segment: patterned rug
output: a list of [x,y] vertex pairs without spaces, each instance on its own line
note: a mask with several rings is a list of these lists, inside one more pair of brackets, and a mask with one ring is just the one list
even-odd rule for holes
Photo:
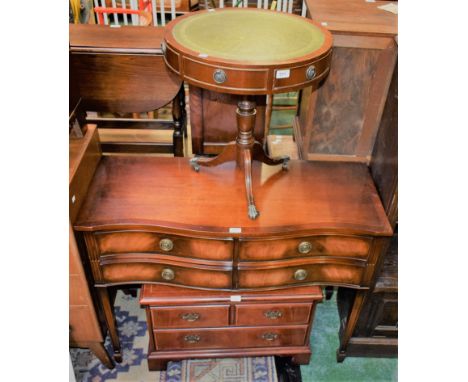
[[[145,311],[139,306],[139,293],[135,298],[118,291],[115,303],[115,314],[120,336],[123,356],[123,361],[112,370],[107,369],[88,349],[70,349],[70,354],[77,382],[112,382],[116,381],[139,382],[277,382],[274,358],[270,357],[236,358],[192,360],[186,360],[179,362],[169,362],[167,372],[149,371],[147,361],[148,336]],[[105,347],[111,352],[110,337],[106,337]]]

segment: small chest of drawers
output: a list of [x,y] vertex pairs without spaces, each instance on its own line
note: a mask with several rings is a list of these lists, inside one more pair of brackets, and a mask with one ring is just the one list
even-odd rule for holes
[[311,354],[309,339],[316,303],[322,300],[321,288],[314,286],[290,288],[279,291],[244,292],[238,291],[206,291],[160,285],[148,284],[143,286],[140,298],[140,304],[146,308],[149,336],[148,364],[151,370],[162,370],[169,360],[200,358],[232,357],[269,355],[292,356],[294,362],[305,364],[309,362]]

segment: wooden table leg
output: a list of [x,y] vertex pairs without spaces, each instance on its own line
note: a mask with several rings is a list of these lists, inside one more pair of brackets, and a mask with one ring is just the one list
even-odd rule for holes
[[110,369],[113,369],[115,366],[112,360],[104,346],[103,343],[97,342],[93,343],[88,344],[90,350],[94,353],[93,354],[100,360],[100,362]]
[[98,287],[99,297],[100,297],[109,333],[114,353],[114,360],[119,363],[122,361],[121,345],[120,344],[115,317],[112,304],[109,297],[109,292],[107,287]]
[[339,349],[337,351],[337,362],[343,362],[346,357],[346,349],[350,339],[352,336],[354,331],[361,311],[365,301],[368,295],[368,290],[357,290],[354,301],[350,312],[347,320],[343,335],[341,336]]

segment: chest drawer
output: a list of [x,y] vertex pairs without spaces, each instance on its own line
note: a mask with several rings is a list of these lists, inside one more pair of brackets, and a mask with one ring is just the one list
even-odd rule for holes
[[204,267],[200,265],[195,265],[187,264],[186,266],[181,262],[157,260],[153,261],[130,254],[131,255],[124,255],[106,256],[107,258],[101,258],[100,267],[101,281],[109,283],[125,283],[156,282],[164,283],[170,285],[175,285],[193,287],[219,289],[230,289],[232,282],[232,269],[221,269],[213,267]]
[[284,346],[299,346],[304,345],[306,339],[307,325],[304,326],[276,327],[275,326],[258,328],[247,327],[239,328],[214,328],[182,330],[154,330],[154,335],[156,350],[212,349],[252,348],[259,347]]
[[232,240],[221,240],[193,238],[174,235],[168,235],[150,232],[133,232],[116,232],[96,233],[95,237],[99,250],[101,254],[140,252],[155,252],[170,255],[196,258],[212,260],[232,260],[233,244]]
[[295,303],[283,304],[279,303],[277,304],[251,304],[237,305],[235,306],[236,314],[236,325],[241,326],[275,325],[294,324],[308,324],[312,307],[312,304],[303,304]]
[[325,236],[318,236],[298,238],[251,241],[242,241],[240,244],[240,251],[239,256],[240,260],[276,260],[299,257],[328,255],[366,259],[369,253],[371,243],[371,239],[362,237],[344,236]]
[[170,307],[156,307],[150,309],[153,328],[161,329],[168,328],[186,328],[216,326],[227,326],[229,323],[229,305],[218,305],[208,306],[192,306]]
[[288,266],[270,267],[262,269],[261,266],[255,269],[244,269],[239,270],[239,288],[244,289],[254,288],[283,287],[310,283],[325,284],[337,284],[349,286],[359,286],[365,269],[365,262],[360,265],[348,264],[334,264],[315,263],[311,264],[300,264],[296,266]]

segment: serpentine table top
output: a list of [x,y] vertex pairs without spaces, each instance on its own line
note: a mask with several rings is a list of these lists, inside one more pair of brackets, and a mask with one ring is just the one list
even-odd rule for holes
[[196,236],[243,237],[281,236],[294,234],[333,233],[384,236],[391,235],[392,231],[367,167],[362,164],[291,161],[289,171],[282,171],[280,166],[268,166],[259,162],[253,162],[252,180],[256,191],[256,200],[263,213],[255,220],[249,219],[245,212],[244,179],[242,171],[234,171],[235,163],[230,162],[214,167],[204,169],[203,174],[195,173],[188,164],[188,158],[135,157],[117,157],[111,156],[102,158],[76,221],[75,229],[83,231],[93,231],[131,228],[148,230],[163,229],[167,232],[182,233]]

